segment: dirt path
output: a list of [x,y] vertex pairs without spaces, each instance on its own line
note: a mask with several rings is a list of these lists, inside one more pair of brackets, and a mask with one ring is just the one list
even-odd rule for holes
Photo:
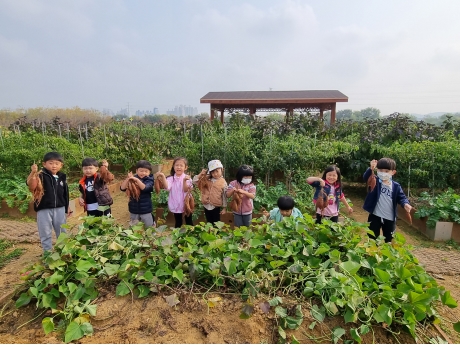
[[[256,309],[255,315],[247,321],[239,318],[242,305],[241,300],[235,296],[223,299],[213,308],[208,308],[204,300],[199,301],[181,296],[181,303],[173,308],[169,307],[163,297],[171,292],[166,292],[152,298],[131,301],[131,298],[115,298],[113,291],[101,291],[98,301],[98,314],[93,322],[95,333],[93,337],[80,339],[82,343],[238,343],[250,343],[271,342],[275,340],[273,319]],[[408,243],[414,247],[414,253],[424,267],[437,279],[438,283],[451,291],[453,298],[460,301],[460,285],[458,281],[460,252],[456,250],[451,250],[446,246],[437,247],[431,242],[420,235],[403,221],[397,220],[397,231],[405,235]],[[0,237],[15,241],[17,246],[25,249],[24,255],[6,265],[0,272],[0,285],[2,289],[0,296],[0,309],[5,302],[1,296],[5,296],[14,290],[17,285],[21,283],[18,272],[28,265],[37,261],[42,254],[35,222],[21,222],[10,219],[0,219]],[[30,343],[45,342],[60,343],[61,339],[51,336],[44,336],[40,318],[24,327],[17,334],[12,334],[18,324],[28,322],[35,306],[29,306],[14,312],[14,322],[10,320],[10,324],[4,324],[7,320],[0,316],[0,343]],[[129,218],[126,196],[120,193],[115,195],[112,212],[118,223],[127,225]],[[351,195],[354,211],[352,218],[360,222],[367,222],[367,214],[362,208],[362,197]],[[440,311],[443,317],[455,322],[460,320],[460,310],[441,307]],[[453,343],[460,343],[460,338],[455,331],[443,321],[441,327]],[[69,218],[70,232],[75,232],[79,223],[78,217]],[[300,341],[309,342],[313,341],[300,332],[296,336]],[[393,342],[394,338],[384,338],[386,343]]]

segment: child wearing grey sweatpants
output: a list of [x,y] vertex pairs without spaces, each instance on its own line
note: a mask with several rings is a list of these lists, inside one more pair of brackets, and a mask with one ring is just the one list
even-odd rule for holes
[[37,213],[37,223],[39,235],[42,246],[44,252],[52,250],[52,230],[54,229],[57,238],[66,230],[61,226],[66,223],[66,216],[70,216],[73,211],[69,211],[69,192],[65,174],[60,171],[63,165],[63,158],[58,152],[48,152],[44,157],[40,173],[36,164],[31,165],[31,172],[28,177],[26,182],[30,191],[34,194],[34,208]]

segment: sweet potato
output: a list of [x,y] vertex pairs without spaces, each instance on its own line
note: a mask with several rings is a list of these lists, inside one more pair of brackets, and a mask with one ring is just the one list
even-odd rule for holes
[[203,193],[209,192],[209,189],[210,191],[212,185],[212,181],[209,179],[207,175],[205,175],[199,179],[197,183],[197,185],[200,191]]
[[320,209],[321,211],[321,215],[323,215],[324,209],[327,207],[328,203],[327,199],[327,195],[324,190],[324,188],[321,188],[316,202],[316,207]]
[[194,212],[195,204],[194,198],[191,192],[190,191],[186,193],[184,200],[184,210],[185,216],[189,216]]
[[376,178],[374,173],[372,173],[372,175],[368,178],[367,182],[367,186],[368,186],[370,192],[372,192],[376,185]]
[[[34,172],[31,176],[31,178],[37,179],[37,183],[36,188],[32,191],[33,199],[34,202],[37,207],[39,205],[44,194],[44,190],[43,186],[42,181],[39,175],[41,173],[37,172]],[[27,181],[28,183],[30,182],[28,181]]]
[[104,182],[108,184],[109,183],[113,181],[114,177],[115,176],[111,173],[109,171],[107,167],[103,165],[104,166],[101,166],[99,171],[100,175],[100,177]]
[[140,196],[140,189],[138,185],[130,180],[129,179],[126,191],[127,196],[136,200],[137,201],[139,200]]
[[237,213],[240,212],[241,206],[242,198],[240,194],[234,191],[232,200],[230,204],[230,207],[232,211]]

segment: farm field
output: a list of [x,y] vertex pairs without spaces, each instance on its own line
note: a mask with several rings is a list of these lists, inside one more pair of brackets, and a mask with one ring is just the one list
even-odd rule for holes
[[[242,113],[232,113],[224,124],[204,118],[189,122],[176,119],[163,123],[147,123],[141,120],[68,123],[56,116],[50,121],[21,117],[7,128],[0,128],[0,196],[2,203],[26,212],[32,197],[24,183],[32,163],[38,163],[46,152],[59,151],[64,159],[63,172],[68,174],[71,199],[78,197],[77,182],[81,173],[81,159],[90,156],[108,161],[110,169],[122,180],[139,159],[146,159],[168,175],[172,157],[183,156],[188,159],[188,173],[193,174],[206,167],[209,160],[220,158],[224,167],[224,177],[230,183],[241,164],[254,166],[257,193],[254,203],[255,215],[275,206],[279,196],[291,194],[302,213],[313,214],[313,188],[306,183],[307,176],[320,176],[328,165],[335,164],[340,168],[345,194],[353,201],[354,214],[339,224],[316,224],[311,217],[272,224],[257,219],[249,228],[231,230],[231,216],[216,227],[196,222],[201,213],[197,207],[193,215],[196,226],[187,230],[170,228],[162,224],[155,230],[128,226],[127,197],[117,192],[112,210],[115,218],[69,218],[71,236],[62,236],[49,256],[42,258],[35,223],[28,218],[19,222],[0,211],[1,285],[4,293],[0,308],[0,340],[7,342],[115,342],[222,343],[226,342],[397,343],[459,341],[456,329],[460,328],[457,301],[459,297],[458,273],[459,247],[455,242],[436,244],[423,238],[401,220],[392,245],[369,241],[366,232],[367,215],[361,208],[365,195],[362,175],[374,158],[392,157],[398,166],[396,179],[417,204],[417,212],[434,224],[438,220],[460,222],[458,212],[460,122],[448,116],[439,127],[397,113],[377,119],[367,118],[360,121],[340,121],[332,125],[315,115],[307,112],[293,115],[288,122],[271,117],[253,119]],[[167,191],[151,195],[158,212],[167,205]],[[11,293],[25,281],[23,288],[10,300]],[[201,198],[196,187],[193,192],[196,201]]]
[[[181,301],[172,308],[163,297],[171,294],[166,290],[142,299],[132,299],[130,295],[119,297],[115,297],[115,287],[108,284],[101,292],[96,302],[98,306],[97,314],[93,319],[94,335],[79,339],[80,343],[270,343],[279,341],[278,329],[273,313],[265,314],[258,305],[264,300],[263,295],[256,301],[253,315],[245,320],[239,318],[244,304],[239,296],[211,293],[204,298],[185,293],[177,297]],[[34,222],[19,222],[9,219],[0,219],[0,237],[18,241],[17,246],[25,249],[22,256],[12,261],[0,270],[0,284],[4,296],[0,304],[3,309],[0,320],[0,341],[4,343],[50,343],[62,342],[62,338],[54,333],[44,335],[41,319],[47,315],[38,314],[33,304],[17,310],[8,305],[8,294],[21,282],[18,272],[24,267],[40,258],[41,254]],[[450,290],[453,299],[460,300],[460,286],[458,282],[460,251],[445,245],[437,245],[424,239],[400,219],[397,231],[405,236],[408,244],[413,245],[415,255],[439,284]],[[308,327],[315,321],[304,305],[304,321],[301,327],[294,331],[290,331],[298,341],[304,343],[331,342],[331,330],[338,326],[344,326],[342,317],[327,318],[312,330]],[[413,343],[414,339],[407,333],[393,335],[381,327],[374,327],[374,335],[368,334],[362,338],[364,343]],[[450,324],[441,322],[440,326],[443,336],[431,326],[425,331],[427,339],[442,339],[446,336],[451,342],[458,343],[460,339]],[[129,218],[126,205],[126,197],[122,194],[118,194],[112,209],[118,223],[126,224]],[[367,213],[361,209],[362,203],[361,195],[351,195],[354,206],[353,218],[361,222],[367,221]],[[440,310],[442,317],[451,320],[458,320],[460,316],[458,308],[452,309],[442,306]],[[77,218],[70,218],[69,223],[74,225],[79,222]]]

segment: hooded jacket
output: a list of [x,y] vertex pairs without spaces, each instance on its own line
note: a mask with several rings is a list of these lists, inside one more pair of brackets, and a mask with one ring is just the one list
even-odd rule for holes
[[65,207],[65,212],[68,213],[69,199],[69,192],[65,174],[61,172],[56,173],[58,177],[56,180],[51,172],[44,168],[42,168],[38,175],[42,183],[44,190],[44,194],[38,205],[34,203],[34,210],[36,211],[53,208]]

